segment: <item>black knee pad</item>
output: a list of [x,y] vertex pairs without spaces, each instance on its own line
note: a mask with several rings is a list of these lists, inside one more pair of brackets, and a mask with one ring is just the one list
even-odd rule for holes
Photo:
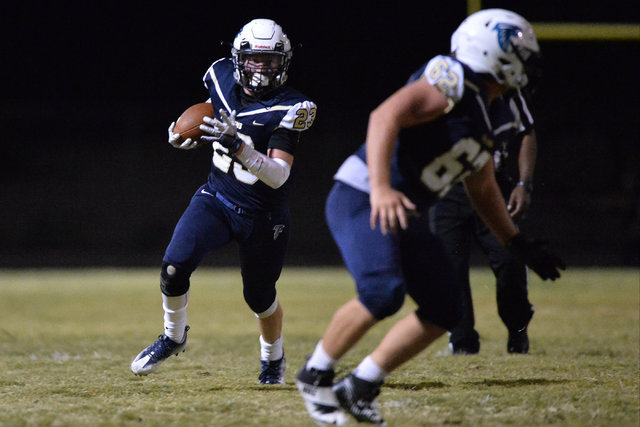
[[254,313],[261,313],[269,309],[275,301],[276,295],[275,285],[263,287],[249,287],[245,284],[243,291],[243,294],[245,301]]
[[190,273],[167,263],[163,262],[161,272],[161,276],[160,287],[163,294],[170,297],[179,296],[186,294],[190,286]]

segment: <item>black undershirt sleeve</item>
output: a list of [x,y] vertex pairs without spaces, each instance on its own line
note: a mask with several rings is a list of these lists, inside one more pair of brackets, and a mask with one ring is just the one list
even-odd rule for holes
[[283,128],[278,128],[273,132],[271,136],[268,144],[268,148],[273,149],[278,149],[286,152],[292,155],[295,155],[295,151],[298,143],[300,139],[301,132],[291,130]]

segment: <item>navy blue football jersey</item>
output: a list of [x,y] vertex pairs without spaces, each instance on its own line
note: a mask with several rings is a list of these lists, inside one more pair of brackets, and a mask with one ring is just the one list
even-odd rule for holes
[[[233,64],[231,58],[223,58],[213,63],[203,77],[204,84],[209,93],[215,117],[219,118],[219,110],[223,109],[230,113],[235,109],[238,135],[244,142],[263,154],[267,154],[267,149],[276,148],[293,154],[293,149],[285,144],[277,145],[281,139],[271,137],[278,131],[302,132],[310,128],[316,116],[316,105],[301,93],[287,86],[281,87],[264,99],[254,99],[242,94],[242,88],[235,81]],[[213,146],[212,166],[207,185],[210,192],[221,194],[226,200],[248,212],[269,211],[283,209],[287,206],[289,184],[287,180],[280,188],[274,189],[261,182],[258,178],[246,169],[238,159],[228,153],[227,149],[216,142]]]
[[[451,187],[469,174],[482,168],[488,160],[492,158],[494,145],[492,127],[486,105],[486,100],[479,76],[465,65],[450,56],[438,55],[418,69],[410,78],[409,83],[420,78],[425,78],[442,93],[450,104],[444,115],[433,121],[401,130],[392,162],[392,186],[408,196],[423,211],[438,197],[442,197]],[[346,160],[336,174],[335,178],[363,191],[369,191],[368,172],[366,165],[366,149],[364,144],[355,154]]]
[[494,160],[496,171],[501,171],[505,166],[507,159],[511,153],[517,154],[523,136],[531,132],[534,127],[534,122],[532,114],[525,98],[518,89],[498,99],[494,100],[490,107],[489,113],[494,130],[495,148]]

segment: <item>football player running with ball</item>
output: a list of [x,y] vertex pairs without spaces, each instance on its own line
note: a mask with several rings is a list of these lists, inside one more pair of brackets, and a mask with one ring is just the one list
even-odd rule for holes
[[[320,424],[345,424],[348,420],[345,411],[361,422],[384,424],[376,399],[386,376],[419,353],[459,322],[461,315],[461,291],[441,241],[429,231],[428,209],[435,199],[444,195],[457,182],[462,181],[479,215],[502,244],[543,279],[557,279],[564,264],[543,246],[524,237],[513,224],[495,179],[492,158],[495,135],[488,113],[489,107],[508,91],[527,85],[528,67],[539,54],[539,47],[531,25],[521,16],[506,10],[492,10],[483,21],[468,32],[474,36],[460,40],[456,57],[437,55],[421,68],[422,77],[396,91],[370,114],[365,144],[342,164],[335,176],[336,182],[327,199],[326,214],[329,227],[357,287],[358,296],[338,309],[312,355],[297,374],[296,383],[311,417]],[[417,309],[394,324],[376,348],[350,373],[334,384],[334,366],[377,322],[397,312],[403,304],[406,294],[417,303]]]
[[282,269],[289,236],[288,179],[301,133],[311,127],[316,114],[316,105],[301,93],[285,85],[292,54],[290,40],[279,25],[268,19],[255,19],[244,26],[233,41],[231,57],[216,60],[206,72],[203,79],[215,117],[205,117],[201,129],[204,135],[197,140],[185,139],[173,132],[175,122],[168,128],[169,143],[176,148],[191,149],[209,142],[213,147],[212,167],[207,182],[197,190],[176,226],[163,258],[160,281],[164,313],[164,331],[156,342],[141,351],[131,364],[132,373],[143,375],[153,372],[169,357],[184,350],[187,343],[187,310],[191,275],[206,255],[234,241],[238,243],[244,299],[259,321],[262,371],[259,376],[260,384],[283,384],[285,380],[285,359],[282,333],[283,311],[276,294],[276,284]]

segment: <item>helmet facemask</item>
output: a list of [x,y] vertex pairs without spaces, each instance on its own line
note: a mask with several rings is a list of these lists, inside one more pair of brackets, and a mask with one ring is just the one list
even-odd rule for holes
[[272,51],[245,49],[232,49],[232,53],[237,81],[242,87],[247,89],[257,95],[262,95],[280,86],[286,82],[288,76],[287,71],[289,66],[290,58],[286,53],[279,51]]
[[518,87],[526,90],[531,94],[535,93],[542,77],[542,57],[539,51],[531,50],[527,48],[515,46],[515,53],[523,66],[523,74],[526,78],[526,82],[521,86]]
[[522,30],[518,27],[511,26],[498,23],[493,30],[498,33],[499,46],[503,51],[504,55],[499,55],[497,59],[500,65],[495,76],[510,87],[521,89],[528,85],[533,80],[537,81],[541,70],[539,49],[537,45],[529,47],[527,42],[524,38]]

